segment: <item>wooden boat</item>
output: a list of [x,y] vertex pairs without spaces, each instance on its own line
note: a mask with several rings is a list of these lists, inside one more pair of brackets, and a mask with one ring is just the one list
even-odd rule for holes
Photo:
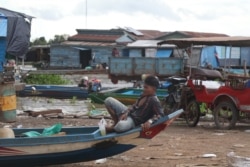
[[89,93],[87,89],[88,88],[83,88],[75,86],[74,87],[70,86],[61,86],[43,85],[35,85],[33,86],[26,86],[24,89],[24,90],[17,92],[17,96],[25,97],[28,96],[37,96],[44,97],[59,98],[63,99],[75,97],[79,99],[85,99],[87,98]]
[[[130,88],[120,88],[116,89],[111,89],[98,92],[91,93],[90,92],[89,97],[93,103],[103,104],[105,99],[108,97],[113,97],[120,101],[121,102],[126,105],[130,105],[135,103],[135,102],[142,93],[142,89]],[[168,94],[167,90],[163,89],[158,89],[157,91],[157,95],[160,100],[164,99]]]
[[65,132],[66,136],[37,137],[20,137],[20,134],[29,131],[36,131],[41,133],[43,129],[14,129],[14,132],[17,138],[9,139],[0,139],[0,166],[12,167],[21,166],[29,167],[29,166],[62,164],[80,162],[94,160],[111,156],[124,152],[133,148],[147,139],[151,139],[152,138],[172,123],[174,119],[178,117],[184,110],[178,110],[171,114],[158,119],[155,123],[152,124],[151,128],[146,131],[142,131],[141,127],[139,126],[127,132],[121,133],[110,133],[102,137],[98,127],[84,127],[66,128],[62,128],[61,132]]

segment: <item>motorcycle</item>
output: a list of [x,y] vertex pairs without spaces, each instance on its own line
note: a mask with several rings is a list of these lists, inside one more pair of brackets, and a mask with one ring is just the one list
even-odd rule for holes
[[200,115],[200,105],[195,99],[195,97],[189,87],[186,86],[186,82],[187,80],[186,78],[176,77],[171,77],[166,80],[172,84],[167,88],[168,92],[168,95],[163,102],[162,107],[163,105],[164,113],[166,114],[170,114],[177,110],[182,108],[185,112],[180,116],[185,119],[188,126],[193,127],[195,127],[199,121]]

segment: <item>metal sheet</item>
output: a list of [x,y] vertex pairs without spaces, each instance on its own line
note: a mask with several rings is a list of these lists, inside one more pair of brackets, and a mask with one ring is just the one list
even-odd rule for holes
[[171,49],[165,50],[166,49],[163,50],[162,48],[161,50],[157,50],[156,57],[170,57],[173,51],[172,49],[170,50]]
[[155,59],[157,60],[156,73],[159,75],[169,76],[172,75],[177,75],[181,73],[183,68],[183,59],[176,58],[172,58],[164,59],[158,58],[160,59]]
[[208,45],[229,46],[241,47],[242,46],[250,46],[250,37],[209,37],[205,38],[188,38],[178,39],[166,40],[158,43],[158,45],[167,44],[174,44],[181,48],[186,48],[191,46],[192,45]]
[[71,47],[65,46],[52,46],[50,52],[51,50],[50,62],[50,66],[57,67],[80,67],[79,56],[79,52],[78,50]]
[[156,59],[154,58],[138,58],[134,59],[134,74],[138,75],[145,74],[154,74],[155,72],[155,65],[156,65],[155,63]]
[[133,74],[133,67],[132,65],[133,59],[125,58],[110,58],[109,64],[110,66],[110,73],[114,75],[127,75],[129,76]]

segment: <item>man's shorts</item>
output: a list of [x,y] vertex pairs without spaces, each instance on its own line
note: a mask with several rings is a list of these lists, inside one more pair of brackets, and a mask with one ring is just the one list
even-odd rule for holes
[[[118,119],[119,119],[122,114],[129,108],[117,100],[111,97],[107,97],[109,98],[106,98],[104,103],[105,103],[106,106],[112,109],[115,113]],[[135,126],[133,119],[129,116],[128,116],[126,120],[121,120],[115,125],[114,130],[117,132],[124,132],[134,128]]]

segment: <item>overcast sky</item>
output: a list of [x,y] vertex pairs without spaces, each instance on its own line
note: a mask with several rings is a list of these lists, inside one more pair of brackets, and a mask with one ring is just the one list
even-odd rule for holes
[[0,0],[1,7],[25,13],[36,17],[32,22],[31,40],[37,37],[45,36],[47,39],[52,38],[56,34],[67,34],[72,35],[76,33],[75,29],[85,28],[98,29],[108,29],[127,26],[137,29],[152,29],[166,31],[186,30],[189,31],[212,32],[223,33],[230,35],[250,36],[250,0],[164,0],[87,0],[87,16],[87,26],[85,17],[86,9],[86,0]]

